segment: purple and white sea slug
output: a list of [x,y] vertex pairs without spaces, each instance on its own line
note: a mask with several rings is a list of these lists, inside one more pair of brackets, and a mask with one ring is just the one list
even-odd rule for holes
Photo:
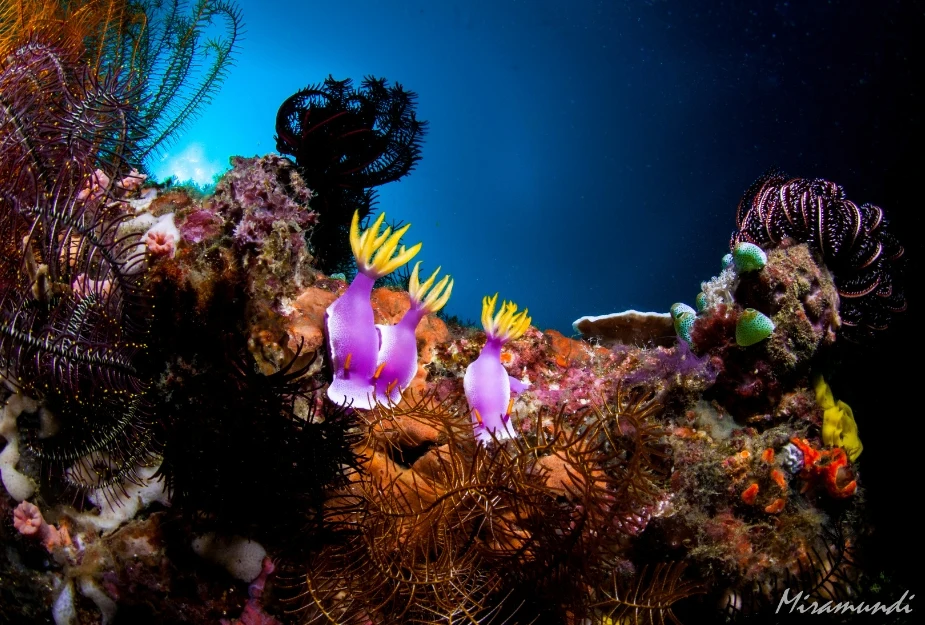
[[349,241],[359,269],[345,293],[332,303],[325,312],[325,327],[334,376],[327,392],[329,399],[340,405],[351,405],[356,408],[369,409],[375,405],[375,381],[378,369],[380,342],[380,333],[375,324],[371,301],[372,290],[375,280],[390,273],[413,258],[422,247],[420,243],[407,250],[403,245],[395,252],[401,238],[410,226],[406,225],[393,233],[390,227],[378,234],[385,216],[382,212],[370,228],[359,233],[359,213],[355,212],[351,223]]
[[504,301],[499,312],[495,314],[498,293],[493,296],[483,298],[482,323],[487,335],[487,340],[478,358],[467,367],[464,379],[465,394],[470,408],[476,438],[484,442],[491,441],[493,436],[499,439],[510,438],[514,434],[508,426],[513,402],[512,396],[527,387],[519,380],[510,377],[501,362],[501,349],[504,343],[522,336],[532,322],[525,309],[517,314],[517,305],[512,302]]
[[413,268],[409,283],[410,308],[396,325],[376,325],[380,333],[380,346],[374,378],[375,390],[375,399],[380,403],[398,403],[401,398],[401,392],[410,385],[418,370],[417,341],[415,331],[422,318],[428,313],[435,313],[445,306],[452,292],[453,281],[448,274],[434,286],[440,267],[422,284],[419,280],[419,268],[421,263],[417,262]]

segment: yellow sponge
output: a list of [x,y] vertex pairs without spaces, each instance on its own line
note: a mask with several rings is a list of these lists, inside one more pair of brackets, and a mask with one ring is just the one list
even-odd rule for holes
[[824,409],[822,431],[822,440],[825,445],[843,447],[852,462],[856,460],[864,449],[859,437],[857,425],[851,407],[841,400],[835,401],[831,389],[821,375],[815,379],[814,387],[817,403]]

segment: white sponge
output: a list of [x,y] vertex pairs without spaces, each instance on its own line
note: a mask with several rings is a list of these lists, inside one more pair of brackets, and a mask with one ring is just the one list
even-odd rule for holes
[[35,491],[36,486],[32,479],[17,470],[16,466],[20,458],[19,445],[19,435],[17,425],[17,418],[22,411],[33,412],[37,410],[37,403],[33,400],[18,393],[10,396],[0,410],[0,435],[6,440],[6,444],[0,452],[0,481],[12,498],[20,502],[31,497]]
[[258,543],[238,536],[230,537],[218,537],[213,532],[194,538],[192,545],[193,550],[202,557],[216,564],[223,566],[236,578],[246,582],[251,582],[261,573],[263,560],[266,556],[266,550]]

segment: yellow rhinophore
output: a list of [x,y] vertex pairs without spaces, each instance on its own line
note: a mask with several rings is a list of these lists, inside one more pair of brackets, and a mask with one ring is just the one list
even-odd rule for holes
[[497,303],[498,293],[493,296],[487,296],[483,298],[482,323],[487,334],[491,337],[500,338],[503,342],[521,337],[530,325],[531,320],[526,309],[517,314],[517,304],[507,301],[502,302],[501,310],[495,315],[495,308]]
[[843,400],[835,401],[833,394],[829,386],[821,376],[817,376],[814,383],[814,387],[817,403],[824,409],[822,431],[822,439],[824,444],[831,446],[843,447],[852,462],[856,460],[864,449],[859,437],[858,428],[852,410]]
[[448,274],[432,289],[435,280],[441,268],[439,266],[425,282],[421,283],[419,279],[419,268],[421,263],[417,262],[414,267],[409,282],[409,292],[412,300],[429,313],[435,313],[444,307],[450,297],[454,283]]
[[401,238],[411,225],[409,223],[393,233],[389,226],[379,235],[379,231],[385,216],[384,212],[380,214],[371,227],[359,233],[359,212],[355,211],[351,224],[349,236],[350,244],[358,266],[358,270],[371,278],[376,279],[386,275],[408,262],[420,251],[423,244],[419,243],[409,249],[402,246],[395,252]]

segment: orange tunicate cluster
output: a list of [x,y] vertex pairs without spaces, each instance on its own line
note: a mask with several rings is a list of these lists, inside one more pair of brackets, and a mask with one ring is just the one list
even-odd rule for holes
[[804,460],[803,467],[799,475],[806,481],[803,490],[807,490],[813,482],[821,483],[831,496],[837,498],[846,498],[854,494],[857,489],[857,482],[849,465],[848,456],[843,448],[836,448],[821,450],[814,448],[807,440],[794,437],[791,441],[803,454]]

